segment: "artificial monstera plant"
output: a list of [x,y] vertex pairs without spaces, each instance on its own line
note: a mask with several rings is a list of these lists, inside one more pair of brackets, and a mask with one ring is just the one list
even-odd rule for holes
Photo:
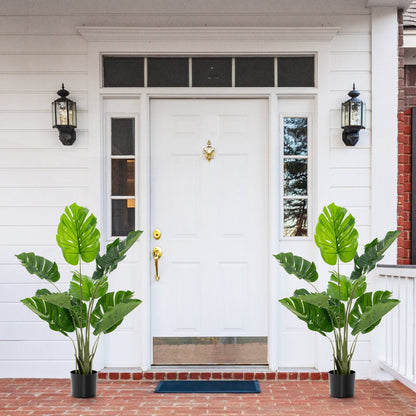
[[[57,244],[62,250],[64,258],[68,264],[78,268],[72,272],[72,277],[67,291],[61,292],[56,284],[60,278],[57,263],[31,253],[24,252],[16,256],[29,273],[34,274],[52,284],[55,290],[41,289],[36,292],[35,296],[23,299],[22,303],[48,323],[52,330],[60,332],[71,339],[75,352],[75,362],[77,374],[92,374],[93,361],[97,348],[100,335],[114,331],[122,322],[124,317],[140,304],[141,300],[133,298],[133,292],[129,291],[108,292],[108,276],[125,257],[127,252],[141,235],[142,231],[131,231],[124,240],[117,239],[107,246],[104,254],[100,257],[100,232],[96,227],[97,221],[95,216],[86,208],[74,203],[66,208],[60,219],[56,236]],[[91,276],[83,275],[83,263],[90,263],[95,261],[95,270]],[[68,334],[75,333],[75,339]]]
[[[308,283],[312,290],[300,289],[295,291],[293,296],[279,300],[280,303],[306,323],[310,330],[315,331],[328,338],[332,348],[335,374],[346,375],[351,373],[351,360],[356,347],[359,334],[369,333],[378,325],[383,317],[398,304],[399,300],[391,298],[392,292],[385,291],[366,292],[367,287],[366,276],[383,257],[385,252],[398,237],[400,231],[389,231],[382,240],[375,239],[365,246],[363,254],[357,254],[358,244],[358,232],[355,227],[355,219],[347,210],[332,203],[323,209],[316,227],[314,239],[324,261],[331,266],[337,266],[330,273],[326,291],[320,291],[314,284],[318,277],[315,263],[289,253],[280,253],[274,256],[287,273],[292,274]],[[340,273],[340,262],[345,263],[353,262],[353,268],[351,274],[347,276]],[[353,338],[350,343],[350,333]],[[332,332],[333,337],[328,336]]]

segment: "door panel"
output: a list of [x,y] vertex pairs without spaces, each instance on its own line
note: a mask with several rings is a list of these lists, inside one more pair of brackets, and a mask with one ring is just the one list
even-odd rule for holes
[[[164,250],[159,262],[160,281],[156,282],[152,276],[152,336],[156,338],[210,338],[222,340],[236,337],[259,340],[267,336],[268,320],[267,285],[268,243],[268,104],[267,100],[219,99],[153,99],[151,103],[151,222],[153,228],[159,228],[162,233],[160,240],[151,242]],[[214,157],[210,162],[202,155],[209,139],[215,149]],[[238,362],[254,359],[243,353]],[[262,355],[264,361],[264,345]]]

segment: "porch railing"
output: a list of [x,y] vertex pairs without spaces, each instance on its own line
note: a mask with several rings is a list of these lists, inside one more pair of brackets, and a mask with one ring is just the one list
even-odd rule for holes
[[393,297],[401,301],[399,305],[383,318],[384,326],[383,340],[380,346],[383,351],[380,362],[380,366],[387,372],[407,386],[411,389],[416,392],[416,283],[416,266],[381,266],[377,268],[378,272],[378,278],[382,280],[384,289],[393,292]]

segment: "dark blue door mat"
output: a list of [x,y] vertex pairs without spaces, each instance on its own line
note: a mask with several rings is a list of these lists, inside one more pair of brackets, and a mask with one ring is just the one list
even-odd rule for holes
[[202,381],[198,380],[184,381],[160,381],[154,392],[157,393],[260,393],[260,388],[257,380],[251,380],[247,381],[239,380],[212,380]]

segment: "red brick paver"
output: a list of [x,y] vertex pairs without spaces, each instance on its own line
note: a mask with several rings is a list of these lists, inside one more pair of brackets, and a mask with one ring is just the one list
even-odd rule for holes
[[133,415],[173,415],[177,416],[192,415],[286,415],[290,416],[299,415],[353,415],[357,416],[374,415],[416,415],[416,394],[398,382],[383,382],[360,380],[356,381],[356,394],[354,398],[344,399],[329,398],[327,381],[296,380],[272,381],[260,381],[261,394],[153,394],[157,381],[122,381],[99,380],[97,390],[97,397],[89,399],[77,399],[71,397],[69,380],[59,379],[0,379],[0,416],[59,415],[85,416],[90,415],[126,416]]
[[306,372],[291,372],[261,371],[252,372],[218,371],[211,371],[207,370],[199,371],[163,371],[159,370],[153,371],[128,371],[130,372],[117,371],[114,369],[105,369],[97,374],[100,380],[145,380],[149,381],[160,380],[246,380],[322,380],[328,380],[328,372],[320,372],[316,371]]

